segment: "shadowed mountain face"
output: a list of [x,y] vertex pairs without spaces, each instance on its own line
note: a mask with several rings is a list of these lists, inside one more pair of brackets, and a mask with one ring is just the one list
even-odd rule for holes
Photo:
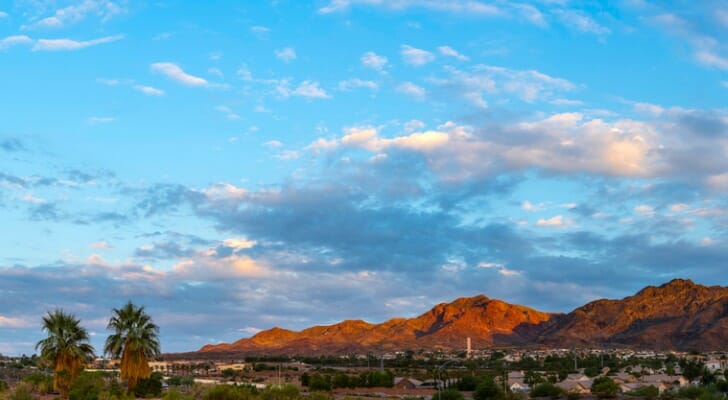
[[728,288],[718,286],[708,287],[695,284],[691,281],[677,279],[658,287],[647,287],[636,294],[621,300],[598,300],[587,304],[556,320],[544,325],[539,337],[539,343],[554,346],[621,345],[640,348],[661,349],[719,349],[728,345]]
[[710,287],[695,284],[688,280],[674,280],[659,287],[647,287],[635,295],[621,300],[597,300],[566,314],[553,314],[480,296],[458,299],[451,303],[438,305],[420,316],[410,319],[393,319],[380,324],[372,324],[359,320],[351,320],[328,326],[316,326],[297,332],[276,328],[261,332],[248,339],[242,339],[234,343],[204,346],[200,352],[236,352],[254,354],[327,354],[375,351],[430,349],[456,350],[465,348],[466,337],[470,337],[474,348],[503,345],[570,347],[577,346],[623,346],[660,349],[719,349],[728,345],[728,288],[716,286]]
[[206,352],[229,352],[288,354],[323,354],[365,352],[369,350],[440,349],[465,349],[466,338],[470,336],[474,347],[482,347],[497,344],[518,344],[530,342],[536,338],[537,330],[520,328],[536,326],[551,319],[555,315],[534,310],[523,306],[513,305],[481,295],[475,297],[458,299],[448,304],[440,304],[420,316],[411,319],[395,318],[380,324],[372,324],[359,320],[351,320],[328,326],[316,326],[297,332],[276,328],[261,332],[248,339],[242,339],[232,344],[206,345],[200,351]]

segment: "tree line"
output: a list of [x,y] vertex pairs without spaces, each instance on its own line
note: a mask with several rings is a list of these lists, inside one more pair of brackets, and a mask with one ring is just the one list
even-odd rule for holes
[[[105,343],[103,353],[112,358],[121,358],[120,369],[121,377],[127,384],[128,389],[132,390],[139,385],[141,380],[151,377],[151,371],[148,360],[161,354],[159,338],[159,328],[145,311],[144,306],[136,306],[130,301],[121,307],[112,309],[112,315],[106,328],[111,332]],[[74,382],[78,379],[86,364],[94,358],[95,350],[91,344],[88,330],[82,326],[79,317],[59,309],[47,313],[42,320],[42,330],[47,336],[36,344],[36,350],[40,351],[40,362],[53,370],[53,389],[59,392],[62,398],[68,398],[69,392]],[[85,375],[84,379],[92,379]]]

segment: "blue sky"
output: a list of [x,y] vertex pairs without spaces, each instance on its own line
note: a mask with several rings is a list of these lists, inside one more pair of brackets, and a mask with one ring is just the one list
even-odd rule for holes
[[480,293],[543,310],[565,312],[592,299],[624,297],[644,287],[680,277],[711,285],[727,285],[728,234],[728,7],[725,3],[627,0],[620,2],[429,0],[214,1],[0,0],[0,175],[0,354],[32,353],[43,313],[59,306],[80,316],[101,349],[109,312],[130,299],[145,306],[162,328],[163,351],[190,351],[208,343],[228,342],[274,326],[296,329],[355,317],[378,323],[394,316],[415,316],[439,302]]

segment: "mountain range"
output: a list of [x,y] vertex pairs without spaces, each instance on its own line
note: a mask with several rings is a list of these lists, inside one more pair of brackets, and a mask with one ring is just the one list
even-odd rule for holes
[[311,327],[297,332],[276,327],[229,344],[205,345],[198,352],[209,353],[279,354],[300,355],[364,353],[370,351],[417,350],[464,350],[467,336],[471,338],[474,349],[495,346],[547,347],[567,348],[578,347],[625,347],[646,349],[707,350],[725,349],[728,344],[728,287],[699,285],[689,280],[675,279],[659,287],[649,286],[632,296],[619,300],[596,300],[565,314],[542,312],[525,306],[511,304],[481,295],[440,304],[416,318],[395,318],[379,324],[373,324],[360,320],[348,320],[332,325]]

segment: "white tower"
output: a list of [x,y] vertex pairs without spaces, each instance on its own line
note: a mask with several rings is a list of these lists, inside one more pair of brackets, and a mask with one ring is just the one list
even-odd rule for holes
[[467,359],[471,359],[472,357],[471,340],[471,338],[469,337],[467,337]]

